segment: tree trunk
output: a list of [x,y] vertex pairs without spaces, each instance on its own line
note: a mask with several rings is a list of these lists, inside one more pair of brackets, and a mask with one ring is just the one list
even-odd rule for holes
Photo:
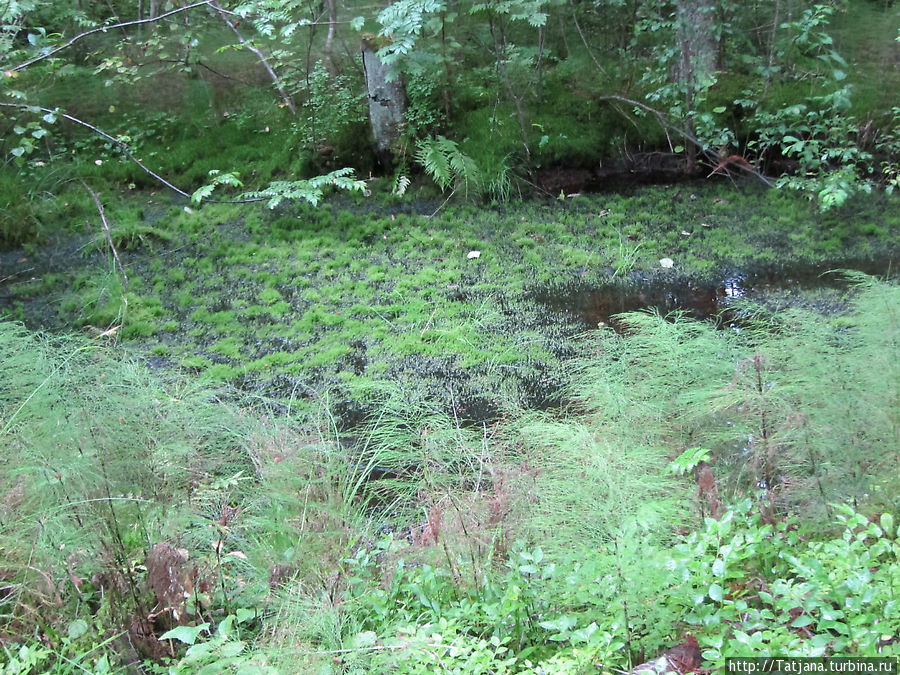
[[166,5],[168,4],[168,0],[149,0],[149,19],[155,19],[161,14],[165,12]]
[[328,20],[328,27],[324,47],[324,53],[326,58],[327,68],[331,75],[337,75],[337,69],[333,53],[333,45],[336,33],[337,23],[337,15],[336,0],[325,0],[325,4]]
[[[715,3],[711,0],[677,0],[676,21],[677,42],[680,54],[680,58],[676,66],[676,79],[683,87],[687,129],[691,135],[695,135],[693,120],[697,93],[709,86],[714,77],[716,68],[717,40],[715,26]],[[693,144],[688,144],[686,171],[692,172],[696,169],[697,149]]]
[[392,155],[391,150],[402,132],[406,105],[405,87],[400,74],[393,65],[384,64],[377,54],[378,47],[369,40],[364,39],[362,43],[363,62],[367,91],[370,122],[380,161],[384,167],[390,165]]

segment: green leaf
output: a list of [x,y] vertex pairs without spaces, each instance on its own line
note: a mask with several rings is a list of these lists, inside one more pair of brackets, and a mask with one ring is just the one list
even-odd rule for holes
[[723,600],[724,594],[723,588],[718,584],[712,584],[709,589],[708,594],[711,599],[716,602],[720,602]]
[[42,118],[46,123],[51,124],[55,123],[57,118],[55,113],[45,113]]
[[548,630],[556,631],[562,633],[569,631],[577,625],[577,620],[573,617],[569,615],[562,615],[556,619],[538,622],[540,626]]
[[219,647],[219,655],[224,658],[233,658],[242,652],[245,647],[245,643],[242,641],[230,641],[223,644]]
[[234,626],[235,617],[233,614],[229,614],[225,619],[218,624],[217,629],[217,638],[230,638],[235,629]]
[[16,157],[20,157],[24,155],[25,153],[25,148],[21,146],[14,148],[11,150],[11,154]]
[[191,197],[191,201],[198,204],[211,195],[215,189],[216,185],[214,184],[209,184],[203,186],[199,188],[193,193]]
[[88,623],[82,619],[77,619],[69,624],[67,631],[69,638],[74,641],[86,634],[89,628]]
[[717,114],[721,114],[725,112],[727,110],[726,106],[718,106],[714,108],[713,107],[713,112]]
[[178,626],[166,632],[158,638],[161,640],[170,639],[177,640],[185,644],[193,645],[200,633],[209,629],[210,623],[204,623],[197,626]]
[[883,513],[880,518],[880,525],[887,538],[894,538],[896,531],[894,525],[894,519],[892,514],[888,513]]
[[352,647],[355,649],[362,649],[371,647],[377,644],[378,636],[374,631],[364,631],[357,634],[352,641]]
[[257,613],[254,609],[246,608],[238,608],[235,612],[236,619],[239,624],[243,624],[256,618]]
[[365,18],[362,16],[357,16],[350,21],[350,26],[352,30],[357,31],[361,31],[365,23]]
[[207,657],[217,646],[219,642],[213,641],[206,641],[190,646],[186,652],[185,658],[195,663]]
[[806,615],[802,615],[796,619],[790,625],[795,628],[799,628],[807,626],[813,623],[814,621],[813,617],[807,614]]
[[713,563],[712,568],[712,572],[715,577],[724,577],[725,573],[725,565],[724,560],[720,559],[716,559]]

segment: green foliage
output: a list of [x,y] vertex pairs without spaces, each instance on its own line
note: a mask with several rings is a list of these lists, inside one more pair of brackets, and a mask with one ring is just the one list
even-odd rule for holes
[[[190,484],[191,465],[203,465],[208,476],[235,473],[250,464],[238,441],[240,420],[223,418],[219,407],[200,404],[205,394],[188,388],[167,391],[136,364],[113,360],[103,347],[78,339],[52,339],[26,333],[21,327],[4,322],[0,327],[0,347],[6,356],[2,366],[6,384],[0,404],[0,436],[7,451],[0,492],[10,497],[0,511],[0,542],[8,591],[3,600],[2,626],[5,632],[14,627],[29,634],[37,616],[39,625],[55,625],[70,612],[77,616],[89,608],[107,628],[126,626],[129,613],[146,614],[146,606],[133,567],[143,561],[149,545],[177,532],[177,523],[203,517],[178,509],[193,489]],[[63,571],[73,583],[46,588],[43,581]],[[22,527],[34,533],[27,542],[20,539]],[[65,643],[51,635],[53,649],[62,649]],[[132,392],[120,400],[116,391]],[[44,525],[35,531],[31,526],[39,520]],[[196,485],[212,483],[207,477]]]
[[[610,458],[625,456],[641,447],[671,448],[668,452],[680,454],[697,445],[708,449],[728,471],[730,489],[738,492],[760,484],[781,509],[800,510],[809,515],[821,514],[832,500],[862,500],[879,490],[885,476],[897,470],[897,454],[882,451],[884,439],[896,439],[896,428],[890,414],[872,412],[890,410],[897,395],[894,379],[895,366],[884,359],[897,338],[897,287],[862,280],[850,317],[827,319],[803,309],[784,311],[777,319],[748,306],[739,330],[724,331],[676,316],[665,318],[647,313],[619,316],[621,335],[608,331],[599,335],[596,355],[584,362],[569,395],[591,416],[598,433],[602,433]],[[600,492],[614,502],[630,503],[629,498],[617,499],[612,488]],[[893,493],[885,498],[888,506],[898,497]],[[635,460],[635,472],[640,474],[643,465]],[[612,458],[602,464],[614,468]],[[615,436],[605,429],[616,428]]]
[[378,14],[378,21],[382,27],[379,34],[389,39],[379,51],[378,56],[382,61],[389,64],[409,54],[415,48],[417,37],[424,30],[434,34],[439,30],[443,23],[439,15],[445,10],[446,4],[441,0],[400,0],[389,5]]
[[243,183],[238,178],[236,173],[223,173],[218,170],[211,170],[208,175],[212,178],[212,182],[197,189],[191,196],[191,201],[198,204],[204,200],[208,199],[217,186],[221,185],[235,187],[242,187]]
[[461,188],[464,195],[468,197],[470,185],[474,194],[481,193],[481,176],[478,168],[472,159],[461,151],[456,143],[442,136],[438,136],[431,139],[423,139],[417,144],[416,160],[443,191],[452,186],[454,192]]
[[[349,443],[338,431],[326,396],[319,418],[273,421],[255,399],[239,414],[215,403],[194,383],[158,380],[91,342],[31,335],[16,325],[0,324],[4,382],[0,426],[9,471],[0,474],[0,547],[9,594],[1,600],[4,632],[42,636],[5,655],[14,672],[111,672],[117,664],[113,636],[158,601],[146,591],[147,551],[159,541],[183,547],[198,584],[180,611],[186,621],[156,634],[179,650],[164,672],[312,672],[336,664],[363,672],[581,673],[597,664],[626,671],[642,656],[666,651],[689,629],[712,668],[733,654],[890,655],[898,626],[893,594],[897,576],[896,455],[892,451],[894,401],[897,287],[863,278],[846,313],[829,320],[798,309],[775,320],[759,309],[742,314],[740,330],[719,331],[680,316],[626,315],[623,334],[593,334],[570,391],[570,410],[525,416],[512,411],[498,426],[467,427],[407,389],[368,389],[376,411]],[[719,499],[745,494],[734,506],[704,504],[717,518],[693,519],[686,513],[696,489],[688,475],[705,461],[715,467]],[[258,300],[277,303],[280,292],[269,286]],[[46,577],[72,580],[48,588]],[[236,347],[222,339],[217,354]],[[856,500],[862,513],[843,504]]]
[[345,75],[331,76],[321,61],[317,61],[303,84],[306,90],[306,98],[303,104],[306,115],[301,131],[304,142],[311,148],[337,141],[350,126],[366,120],[363,110],[363,98],[356,83]]
[[353,170],[349,168],[343,168],[311,179],[295,181],[275,181],[262,190],[245,193],[241,198],[257,200],[266,200],[268,208],[273,209],[286,200],[295,200],[304,201],[314,206],[318,204],[327,188],[363,193],[367,193],[367,187],[364,181],[358,180],[353,177]]
[[194,626],[179,626],[168,631],[160,636],[160,640],[177,640],[189,646],[184,656],[167,670],[168,675],[179,675],[186,673],[202,675],[220,673],[240,673],[258,675],[275,675],[278,671],[265,663],[265,658],[249,651],[246,641],[241,639],[247,625],[257,618],[253,610],[239,609],[236,614],[228,616],[220,622],[208,640],[198,642],[197,638],[204,632],[209,632],[210,624],[205,623]]
[[715,668],[731,655],[826,656],[830,655],[887,656],[896,651],[894,646],[883,644],[884,636],[896,633],[897,621],[889,588],[897,572],[896,554],[898,545],[892,517],[885,513],[876,524],[844,504],[837,508],[836,523],[840,528],[833,537],[808,540],[794,521],[764,523],[749,499],[727,512],[720,521],[707,520],[704,528],[672,549],[669,566],[680,583],[672,589],[671,603],[683,605],[684,620],[698,631],[704,658]]
[[108,655],[100,651],[109,645],[106,643],[89,647],[80,640],[80,628],[73,634],[72,626],[86,624],[85,620],[78,620],[70,624],[69,637],[62,638],[60,647],[56,649],[49,649],[38,643],[27,643],[12,649],[0,644],[5,656],[5,664],[0,662],[0,675],[74,675],[78,674],[99,675],[110,675],[116,671],[110,662]]

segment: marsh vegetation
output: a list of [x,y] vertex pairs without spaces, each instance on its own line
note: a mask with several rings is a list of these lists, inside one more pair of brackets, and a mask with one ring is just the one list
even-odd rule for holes
[[[0,176],[0,675],[101,673],[622,673],[663,654],[679,674],[721,668],[729,656],[899,656],[900,292],[895,279],[898,235],[897,45],[891,3],[606,2],[589,4],[396,2],[381,10],[328,0],[318,7],[286,2],[82,3],[27,1],[0,6],[0,130],[5,161]],[[368,84],[356,44],[404,82],[406,109],[388,144],[369,128]]]

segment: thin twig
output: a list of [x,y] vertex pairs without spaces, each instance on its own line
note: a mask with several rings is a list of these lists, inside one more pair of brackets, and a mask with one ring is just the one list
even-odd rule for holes
[[285,89],[279,77],[261,50],[245,39],[238,29],[236,24],[229,18],[228,14],[221,7],[218,0],[209,0],[209,5],[218,13],[226,24],[232,31],[235,35],[240,45],[253,53],[263,66],[271,78],[276,89],[281,97],[283,102],[293,115],[297,115],[297,110],[293,101]]
[[434,217],[447,203],[454,195],[456,191],[455,187],[444,201],[431,215],[427,216],[429,219]]
[[577,15],[575,9],[572,10],[573,22],[590,57],[598,69],[603,75],[607,75],[607,71],[603,67],[595,56],[589,45],[580,25],[577,19]]
[[57,115],[72,122],[88,129],[112,142],[143,170],[158,181],[184,197],[190,198],[192,196],[166,180],[161,176],[144,165],[131,151],[127,144],[95,126],[85,121],[63,112],[45,107],[26,104],[0,103],[0,107],[6,107],[29,110],[39,111],[53,115]]
[[20,71],[40,61],[50,57],[61,51],[65,50],[76,42],[95,33],[108,31],[114,29],[155,22],[176,14],[203,6],[210,6],[213,0],[203,0],[183,7],[178,7],[156,17],[144,19],[140,19],[103,26],[86,31],[75,36],[62,45],[7,70],[10,71]]
[[[61,117],[90,130],[113,143],[133,162],[149,175],[170,189],[182,196],[191,199],[191,194],[179,188],[143,164],[133,153],[127,144],[92,124],[61,111],[34,105],[21,103],[17,104],[0,102],[0,107],[6,107],[32,111],[39,111]],[[233,200],[217,200],[211,199],[205,200],[212,203],[233,204],[240,204],[266,201],[267,197],[257,197]]]
[[107,243],[114,257],[116,263],[122,275],[124,282],[124,291],[128,292],[128,278],[124,267],[121,262],[120,258],[111,236],[111,233],[104,209],[97,193],[92,190],[83,180],[82,184],[90,195],[98,210],[104,232],[106,237]]
[[0,284],[4,283],[16,277],[36,269],[35,267],[31,267],[26,269],[15,272],[7,276],[0,279]]

